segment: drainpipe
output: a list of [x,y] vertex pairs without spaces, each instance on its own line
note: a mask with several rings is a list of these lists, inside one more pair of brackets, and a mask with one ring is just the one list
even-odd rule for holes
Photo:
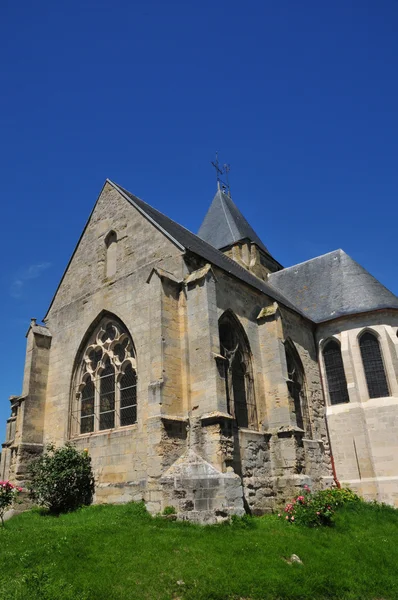
[[325,419],[326,431],[329,445],[332,470],[334,482],[338,489],[342,487],[337,477],[337,473],[336,472],[334,459],[333,455],[329,429],[328,424],[326,412],[326,398],[327,398],[321,370],[320,365],[320,352],[318,346],[318,366],[320,378],[321,385],[324,398],[325,406]]

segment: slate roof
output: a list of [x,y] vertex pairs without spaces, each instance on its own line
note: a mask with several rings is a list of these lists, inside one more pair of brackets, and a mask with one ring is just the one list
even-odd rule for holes
[[287,297],[310,319],[317,323],[323,322],[343,316],[388,308],[398,309],[398,298],[385,287],[366,270],[340,249],[277,272],[270,274],[269,281],[272,287]]
[[300,313],[302,312],[278,290],[273,288],[268,283],[261,280],[242,267],[236,262],[225,255],[219,250],[171,219],[142,200],[138,198],[114,182],[107,180],[113,186],[134,206],[152,222],[183,250],[187,250],[205,259],[205,260],[256,289],[260,291],[289,308]]
[[269,254],[268,250],[261,240],[229,196],[219,189],[215,195],[211,204],[198,232],[198,236],[205,241],[218,249],[224,248],[244,239],[248,239],[258,245],[265,253]]
[[[190,251],[231,275],[312,321],[318,323],[348,315],[390,308],[398,310],[398,298],[343,251],[338,250],[288,268],[270,274],[267,282],[262,281],[219,250],[115,183],[107,179],[106,181],[116,189],[142,214],[183,251]],[[94,207],[67,266],[45,316],[44,321],[50,311],[61,284],[94,212]],[[43,326],[35,326],[41,329],[40,333],[46,334]]]

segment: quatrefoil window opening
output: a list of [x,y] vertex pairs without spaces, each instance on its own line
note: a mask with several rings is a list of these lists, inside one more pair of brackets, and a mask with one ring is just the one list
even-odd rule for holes
[[130,425],[137,421],[137,385],[136,362],[133,344],[130,336],[117,323],[109,321],[99,327],[90,344],[86,347],[81,365],[79,382],[76,393],[77,409],[71,412],[75,426],[75,433],[84,434]]

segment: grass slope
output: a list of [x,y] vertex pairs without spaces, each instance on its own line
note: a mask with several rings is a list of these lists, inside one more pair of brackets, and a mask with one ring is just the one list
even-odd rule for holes
[[[308,529],[286,524],[275,516],[237,521],[231,525],[204,527],[149,517],[140,503],[121,506],[95,506],[55,518],[33,511],[14,518],[0,532],[0,600],[122,600],[139,599],[174,600],[335,599],[388,600],[398,598],[398,511],[386,507],[363,505],[356,509],[346,508],[339,512],[334,528]],[[289,564],[282,559],[297,553],[305,565]]]

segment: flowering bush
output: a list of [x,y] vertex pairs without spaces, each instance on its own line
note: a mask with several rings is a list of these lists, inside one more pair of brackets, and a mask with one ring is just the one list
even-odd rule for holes
[[333,519],[336,509],[348,503],[356,503],[362,501],[355,493],[348,489],[342,488],[333,488],[311,493],[310,489],[306,484],[303,488],[303,493],[295,498],[285,506],[284,514],[278,513],[280,518],[284,517],[287,522],[305,525],[310,527],[323,526],[329,526],[333,524]]
[[30,467],[30,474],[31,478],[30,491],[31,497],[40,505],[48,508],[51,513],[57,514],[74,510],[82,506],[91,504],[94,491],[94,480],[90,457],[87,451],[80,452],[70,444],[66,444],[64,447],[56,448],[52,445],[48,446],[46,452],[32,463]]
[[22,488],[15,486],[8,481],[0,481],[0,518],[2,526],[4,526],[4,514],[6,511],[13,503],[16,499],[18,495],[22,490]]

